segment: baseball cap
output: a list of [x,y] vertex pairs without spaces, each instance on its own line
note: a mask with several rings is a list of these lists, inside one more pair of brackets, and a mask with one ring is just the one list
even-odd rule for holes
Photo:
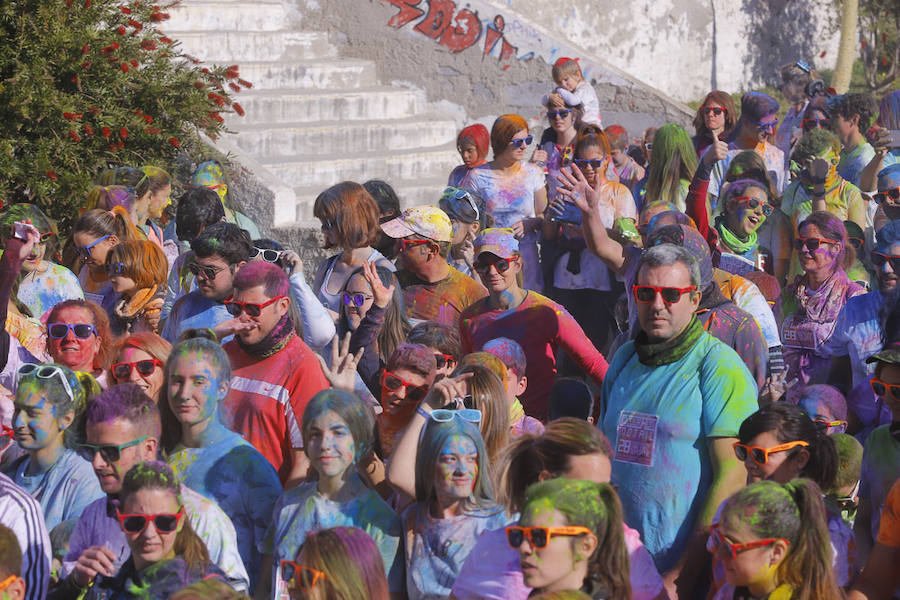
[[880,351],[868,357],[865,362],[869,364],[876,362],[881,362],[889,364],[900,364],[900,342],[895,342],[886,346]]
[[512,258],[519,250],[518,240],[516,240],[514,231],[510,228],[489,228],[482,231],[476,238],[474,242],[474,249],[476,258],[483,253],[491,253],[502,258]]
[[439,201],[439,207],[451,218],[463,223],[471,223],[478,222],[483,225],[484,223],[484,203],[482,199],[470,190],[449,186],[443,192],[441,199]]
[[450,220],[445,212],[435,206],[417,206],[406,209],[396,218],[381,224],[382,231],[391,238],[399,239],[414,235],[418,235],[437,242],[450,242],[452,238],[452,228]]

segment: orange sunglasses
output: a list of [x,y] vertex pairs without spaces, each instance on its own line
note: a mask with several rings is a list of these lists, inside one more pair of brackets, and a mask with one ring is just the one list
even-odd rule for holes
[[280,562],[282,579],[286,582],[289,590],[295,589],[310,590],[316,586],[321,581],[326,579],[326,574],[322,571],[316,570],[285,559]]
[[806,441],[793,441],[769,448],[764,448],[756,446],[749,446],[736,441],[733,445],[734,450],[738,459],[742,462],[746,461],[749,455],[757,465],[763,466],[768,463],[769,454],[786,451],[796,447],[810,446]]
[[519,548],[523,542],[527,539],[532,546],[539,549],[546,547],[551,537],[558,536],[575,536],[593,533],[591,529],[580,526],[554,527],[536,527],[508,526],[505,530],[509,544],[513,548]]
[[755,548],[768,546],[777,542],[781,541],[790,546],[790,542],[782,538],[769,538],[745,543],[735,544],[726,539],[719,529],[720,525],[718,523],[711,525],[711,534],[714,547],[710,548],[710,552],[714,554],[723,548],[727,548],[732,560],[736,560],[739,553]]

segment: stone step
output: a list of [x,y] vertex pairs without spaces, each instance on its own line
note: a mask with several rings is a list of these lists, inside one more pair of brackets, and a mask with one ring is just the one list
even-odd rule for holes
[[[446,175],[441,177],[435,177],[414,182],[387,179],[388,183],[393,187],[400,200],[401,209],[419,205],[436,205],[446,185],[447,180]],[[305,226],[318,228],[320,224],[313,214],[313,207],[316,196],[328,186],[295,187],[297,200],[296,211],[296,222]],[[356,181],[363,182],[372,177],[359,177]]]
[[250,90],[239,94],[236,98],[247,113],[243,118],[233,117],[226,121],[229,125],[242,126],[253,124],[262,124],[334,121],[370,119],[400,119],[413,116],[420,112],[425,101],[422,92],[408,89],[380,86],[346,91],[297,89],[271,90]]
[[293,187],[320,186],[324,188],[344,180],[362,181],[373,178],[402,181],[446,177],[459,160],[454,143],[436,147],[395,151],[385,150],[379,153],[345,153],[329,156],[316,155],[296,156],[291,161],[269,160],[260,160],[264,166],[287,185]]
[[304,60],[333,58],[337,56],[337,48],[329,42],[328,34],[323,32],[279,31],[225,31],[166,31],[169,37],[181,42],[183,51],[208,63],[221,64],[230,64],[236,60],[249,61]]
[[377,79],[374,61],[355,59],[331,58],[319,60],[254,62],[237,61],[242,78],[252,83],[254,88],[262,90],[274,90],[304,88],[332,90],[358,89],[377,85]]
[[192,0],[188,3],[182,3],[168,10],[170,19],[162,23],[161,30],[170,31],[272,31],[284,28],[287,23],[286,12],[282,2],[262,0],[252,2],[247,0],[222,2],[218,0]]
[[338,155],[351,149],[355,152],[375,152],[441,146],[454,141],[457,134],[457,126],[454,120],[439,116],[422,115],[409,119],[385,119],[358,121],[344,121],[305,123],[285,123],[278,127],[264,125],[247,127],[238,121],[234,121],[235,141],[249,155],[271,158],[291,158],[316,152],[322,155]]

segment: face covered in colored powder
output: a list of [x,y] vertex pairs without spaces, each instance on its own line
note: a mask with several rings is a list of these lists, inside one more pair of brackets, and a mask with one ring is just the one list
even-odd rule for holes
[[177,420],[184,425],[195,425],[213,418],[220,400],[224,398],[228,390],[228,382],[220,381],[220,374],[211,360],[196,352],[184,352],[170,358],[168,386],[169,405]]
[[457,149],[463,161],[464,165],[468,168],[473,168],[479,161],[479,153],[476,145],[467,139],[460,143]]
[[372,293],[372,288],[361,272],[349,278],[342,296],[341,308],[347,320],[348,327],[351,331],[355,331],[371,307],[374,301],[374,297]]
[[[544,592],[572,589],[578,583],[573,581],[583,577],[582,571],[586,572],[586,560],[590,554],[583,546],[584,541],[589,544],[593,541],[592,536],[584,534],[580,536],[553,535],[548,539],[545,548],[536,548],[527,537],[518,548],[521,569],[525,585]],[[525,509],[519,523],[522,527],[565,527],[570,525],[565,516],[545,500],[530,503]]]
[[[900,278],[900,273],[894,271],[891,260],[885,260],[883,265],[876,267],[878,277],[879,289],[883,292],[889,292],[895,289]],[[900,241],[889,246],[884,253],[889,256],[900,256]]]
[[[796,447],[785,451],[768,453],[766,463],[760,466],[754,459],[752,453],[748,453],[744,463],[747,473],[747,485],[764,480],[771,480],[781,484],[786,483],[799,476],[809,459],[809,451],[802,447]],[[768,449],[782,445],[784,442],[779,441],[772,432],[764,432],[749,440],[748,446]]]
[[[766,219],[765,210],[772,207],[768,204],[768,197],[765,191],[756,187],[749,187],[736,198],[731,199],[728,204],[728,212],[725,218],[727,228],[742,239],[746,239],[762,225]],[[755,204],[755,208],[750,207]]]
[[[639,321],[650,341],[655,343],[668,340],[680,334],[689,324],[700,302],[700,292],[695,291],[682,293],[676,302],[669,303],[662,299],[662,293],[656,293],[650,302],[636,302]],[[684,264],[677,262],[671,265],[656,267],[645,266],[640,269],[636,281],[637,286],[666,287],[684,289],[692,286],[690,273]]]
[[753,548],[737,549],[736,557],[732,556],[727,543],[735,545],[752,543],[761,539],[753,533],[749,524],[759,517],[752,507],[744,509],[726,507],[722,520],[719,526],[711,535],[716,555],[721,561],[726,575],[727,582],[734,586],[751,586],[769,589],[776,569],[786,554],[787,546],[783,541]]
[[[131,368],[127,378],[121,380],[115,379],[117,383],[131,382],[137,385],[152,399],[158,402],[160,391],[164,384],[164,368],[154,363],[152,372],[144,376],[137,367],[136,363],[142,362],[142,366],[148,363],[142,361],[153,361],[154,357],[144,350],[139,348],[129,346],[122,349],[119,354],[113,362],[114,364],[123,363],[130,364]],[[115,368],[112,374],[115,378]]]
[[[151,565],[175,557],[174,546],[177,534],[183,526],[184,515],[178,521],[177,527],[174,531],[168,532],[160,531],[152,521],[147,523],[145,528],[140,534],[125,533],[126,540],[130,548],[135,565],[139,570]],[[151,489],[145,488],[127,496],[122,504],[121,514],[173,515],[178,513],[180,509],[176,496],[170,490]]]
[[305,449],[312,465],[321,478],[335,478],[343,476],[346,470],[354,464],[356,451],[354,439],[347,423],[334,411],[329,410],[315,417],[309,427]]
[[401,366],[389,372],[403,381],[394,389],[382,384],[381,401],[385,416],[394,421],[405,422],[409,420],[427,391],[431,381],[417,372]]
[[813,396],[804,396],[799,399],[798,404],[810,418],[820,426],[825,428],[828,435],[845,432],[847,425],[846,421],[839,420],[827,403]]
[[119,446],[118,461],[107,461],[101,452],[95,450],[91,462],[96,476],[104,493],[117,494],[122,490],[122,482],[127,472],[136,464],[156,459],[156,443],[154,437],[135,444],[135,440],[145,436],[146,432],[142,433],[136,425],[125,419],[118,418],[108,421],[88,424],[86,428],[86,443],[95,446]]
[[478,454],[476,445],[469,437],[457,434],[450,437],[446,442],[439,455],[434,475],[435,488],[439,501],[446,506],[470,497],[478,476]]
[[[93,331],[85,338],[77,337],[74,327],[69,327],[64,337],[58,339],[48,334],[48,351],[55,362],[76,371],[83,371],[92,372],[94,359],[101,348],[102,341]],[[84,324],[94,325],[93,314],[88,310],[78,306],[71,306],[58,310],[53,323],[60,323],[69,325]]]
[[34,451],[42,449],[56,443],[61,443],[61,439],[65,430],[71,423],[74,416],[72,412],[65,414],[60,414],[58,408],[51,403],[42,387],[32,378],[22,380],[19,384],[14,402],[14,410],[12,423],[16,442],[25,450]]
[[[833,242],[820,242],[819,247],[812,251],[805,245],[797,252],[801,267],[807,272],[830,272],[835,270],[837,266],[837,258],[841,249],[841,240],[833,240]],[[821,240],[832,239],[823,234],[817,226],[808,223],[800,229],[800,239],[817,238]]]

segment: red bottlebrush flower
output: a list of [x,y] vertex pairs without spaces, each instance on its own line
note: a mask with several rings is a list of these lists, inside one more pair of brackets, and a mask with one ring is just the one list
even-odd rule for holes
[[122,127],[119,132],[119,137],[123,140],[127,139],[128,135],[128,132],[126,128]]
[[125,6],[121,6],[120,9],[122,13],[128,15],[132,14],[132,10],[129,8]]
[[154,118],[152,116],[148,115],[142,115],[143,120],[147,123],[149,124],[153,122],[154,120]]
[[127,29],[123,26],[120,25],[117,29],[117,31],[119,34],[119,35],[123,36],[127,33]]
[[232,107],[236,113],[240,116],[244,116],[245,112],[243,108],[236,102],[232,104]]
[[214,102],[217,106],[224,106],[224,99],[219,95],[211,92],[208,94],[208,98]]
[[205,85],[204,83],[199,81],[195,81],[193,84],[194,87],[198,89],[202,89]]
[[139,22],[134,19],[128,19],[127,24],[133,28],[137,31],[141,31],[143,28],[143,24]]
[[100,108],[95,106],[91,106],[88,110],[93,114],[97,114],[100,112]]
[[173,137],[168,139],[168,143],[177,148],[180,146],[180,141],[176,138]]
[[141,49],[149,51],[156,50],[157,46],[155,42],[151,40],[145,40],[141,42]]
[[84,132],[89,136],[90,136],[94,135],[94,130],[90,124],[85,124],[84,127]]
[[219,123],[223,123],[224,119],[216,112],[211,112],[207,115],[212,119],[219,122]]
[[58,180],[58,176],[51,170],[46,172],[46,176],[53,181],[57,181]]
[[91,1],[93,0],[85,0],[84,5],[84,9],[89,9],[91,6]]
[[108,147],[111,152],[116,152],[118,149],[118,147],[116,143],[110,143]]
[[205,67],[203,67],[202,69],[201,67],[201,72],[206,73],[206,74],[210,73],[209,69]]
[[133,68],[137,68],[139,66],[139,62],[137,60],[133,59],[130,62]]
[[82,119],[84,114],[80,113],[74,113],[64,112],[63,115],[64,118],[69,121],[77,121]]
[[168,44],[173,44],[174,42],[172,39],[165,36],[163,36],[158,39],[163,43]]
[[72,83],[78,84],[78,77],[77,75],[73,75],[71,78]]
[[883,65],[885,68],[888,64],[888,62],[886,57],[882,57],[881,60],[882,67]]
[[248,89],[252,88],[252,83],[249,82],[243,79],[237,79],[238,83]]
[[160,129],[156,127],[149,126],[145,128],[145,132],[148,134],[157,134],[161,133],[161,129]]
[[124,63],[121,63],[120,67],[123,73],[127,73],[129,70],[129,68],[127,64],[123,62]]
[[109,127],[106,126],[102,127],[101,132],[102,136],[106,138],[110,138],[111,134],[111,130]]
[[72,130],[70,130],[68,134],[71,139],[75,142],[77,143],[81,141],[81,138],[76,131]]
[[229,82],[229,87],[237,93],[241,91],[242,89],[240,86],[232,82]]
[[90,48],[89,44],[85,44],[82,48],[82,54],[88,54],[90,50]]
[[155,12],[150,14],[150,20],[157,23],[162,21],[163,20],[162,15],[161,13]]
[[72,6],[72,0],[66,0],[66,4],[67,8],[71,8]]

